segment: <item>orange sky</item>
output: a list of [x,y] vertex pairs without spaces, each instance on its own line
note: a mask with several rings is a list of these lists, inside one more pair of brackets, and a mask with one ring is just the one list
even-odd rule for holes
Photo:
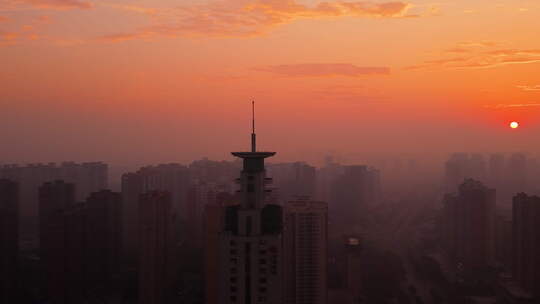
[[[460,151],[538,151],[540,128],[540,5],[537,0],[467,0],[436,2],[421,0],[409,2],[388,1],[240,0],[213,1],[191,0],[102,0],[0,0],[0,135],[3,140],[0,161],[99,160],[119,162],[185,161],[202,156],[227,160],[229,151],[248,148],[250,100],[255,98],[258,109],[258,132],[262,148],[279,151],[279,160],[320,159],[325,153],[385,153],[389,154]],[[521,121],[519,130],[509,130],[508,123],[513,120]]]

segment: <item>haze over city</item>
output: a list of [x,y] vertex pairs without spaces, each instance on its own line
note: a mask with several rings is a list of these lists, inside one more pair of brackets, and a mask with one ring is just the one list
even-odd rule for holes
[[540,45],[540,3],[535,0],[464,1],[390,0],[0,0],[0,304],[173,304],[538,304],[540,300]]

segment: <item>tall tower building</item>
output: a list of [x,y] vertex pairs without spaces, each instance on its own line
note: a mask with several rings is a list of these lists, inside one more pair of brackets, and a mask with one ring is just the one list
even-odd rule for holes
[[18,277],[17,269],[18,263],[18,245],[19,237],[18,222],[19,214],[18,209],[19,205],[18,184],[10,180],[4,179],[0,179],[0,303],[8,303],[14,301],[16,296]]
[[175,249],[174,238],[174,231],[175,215],[173,211],[171,196],[168,192],[154,191],[140,195],[139,208],[139,227],[140,231],[139,266],[139,304],[159,304],[166,303],[168,295],[171,290],[172,279],[175,271],[174,254]]
[[251,152],[232,152],[233,155],[243,160],[243,168],[238,182],[241,188],[238,190],[240,205],[230,206],[225,209],[225,215],[224,230],[221,235],[220,266],[221,284],[219,288],[220,296],[220,303],[234,303],[244,304],[267,303],[275,304],[283,303],[282,236],[282,206],[271,204],[267,201],[269,190],[265,186],[271,183],[271,179],[266,177],[264,159],[273,156],[276,152],[257,152],[256,147],[256,138],[253,118],[253,129],[251,137]]
[[540,197],[536,196],[529,196],[521,192],[513,198],[513,275],[516,280],[523,289],[533,295],[537,300],[540,299]]
[[328,207],[325,202],[299,200],[289,202],[285,205],[284,218],[284,231],[283,235],[284,243],[285,293],[285,304],[327,304],[327,223]]

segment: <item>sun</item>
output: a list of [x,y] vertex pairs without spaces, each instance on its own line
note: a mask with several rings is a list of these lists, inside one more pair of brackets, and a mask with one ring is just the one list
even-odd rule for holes
[[516,121],[512,121],[510,124],[510,128],[515,129],[517,129],[519,127],[519,123]]

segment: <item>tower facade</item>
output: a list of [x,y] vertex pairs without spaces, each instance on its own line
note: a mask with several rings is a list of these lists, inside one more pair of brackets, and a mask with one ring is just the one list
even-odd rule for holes
[[240,176],[237,180],[239,184],[239,204],[225,208],[224,225],[220,240],[220,255],[219,262],[221,281],[219,288],[220,303],[251,304],[260,303],[283,304],[282,236],[282,206],[271,204],[267,199],[270,190],[265,187],[271,183],[271,179],[266,177],[266,172],[264,162],[265,158],[274,156],[276,152],[257,152],[255,134],[254,129],[251,137],[252,147],[251,152],[232,152],[233,155],[243,160],[243,167]]

